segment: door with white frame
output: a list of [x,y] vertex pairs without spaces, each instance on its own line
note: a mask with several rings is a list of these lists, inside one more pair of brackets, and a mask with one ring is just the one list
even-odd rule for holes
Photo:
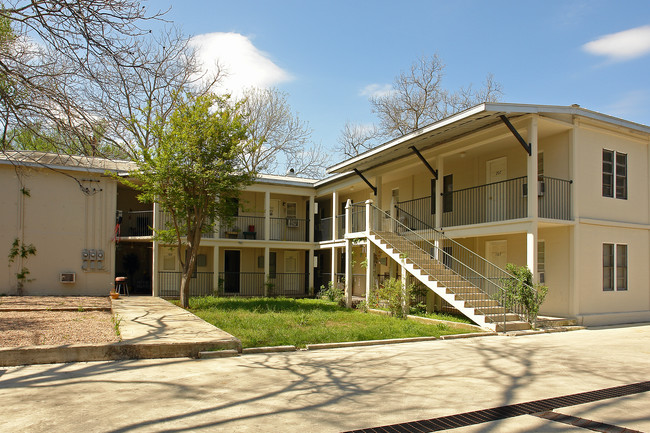
[[500,157],[486,162],[486,183],[488,184],[486,188],[486,222],[504,220],[506,213],[507,198],[506,188],[507,184],[503,181],[507,180],[507,157]]

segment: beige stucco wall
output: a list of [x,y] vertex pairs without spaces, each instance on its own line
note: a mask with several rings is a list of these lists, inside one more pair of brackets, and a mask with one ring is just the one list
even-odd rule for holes
[[[574,199],[578,200],[579,214],[580,218],[600,219],[611,221],[621,221],[648,224],[648,202],[649,198],[648,189],[648,144],[633,139],[621,134],[616,134],[605,131],[599,131],[589,127],[577,127],[576,132],[577,170]],[[603,148],[627,154],[628,188],[628,200],[602,197],[602,154]]]
[[[579,228],[580,243],[577,252],[580,262],[578,303],[579,315],[586,317],[587,322],[598,319],[590,316],[607,314],[611,316],[610,322],[625,321],[622,315],[620,320],[615,319],[616,314],[626,312],[646,312],[650,319],[650,257],[649,253],[650,237],[647,230],[642,230],[581,224]],[[603,254],[603,243],[627,244],[628,248],[628,291],[603,292],[602,270]]]
[[[2,165],[0,169],[0,204],[0,213],[3,229],[0,233],[0,271],[0,293],[16,294],[16,273],[19,268],[18,262],[9,267],[7,256],[12,240],[24,233],[24,242],[34,244],[38,253],[26,261],[25,265],[31,272],[30,277],[33,281],[26,283],[24,293],[31,295],[106,295],[113,283],[114,261],[114,245],[112,239],[115,222],[116,200],[116,181],[98,174],[83,172],[68,172],[80,181],[82,186],[97,190],[90,194],[84,194],[75,180],[59,172],[45,169],[21,167],[17,169],[22,176],[24,186],[29,189],[30,197],[22,197],[16,171],[12,166]],[[82,249],[102,249],[105,254],[103,270],[82,270]],[[59,283],[59,272],[76,272],[76,282],[72,284]]]

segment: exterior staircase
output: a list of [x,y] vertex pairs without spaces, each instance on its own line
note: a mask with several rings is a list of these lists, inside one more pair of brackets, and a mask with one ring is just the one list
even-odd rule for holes
[[[471,320],[481,326],[498,332],[530,329],[528,322],[522,320],[516,306],[506,309],[503,305],[503,280],[512,277],[506,272],[437,231],[433,229],[413,231],[374,206],[370,209],[375,215],[367,233],[368,240],[398,263],[415,278]],[[457,254],[449,253],[455,249]]]

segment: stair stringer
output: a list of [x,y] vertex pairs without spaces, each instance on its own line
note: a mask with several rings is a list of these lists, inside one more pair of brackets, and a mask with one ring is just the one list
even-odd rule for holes
[[481,327],[495,331],[498,325],[497,323],[487,322],[485,316],[472,307],[466,307],[466,300],[457,300],[455,294],[451,294],[447,293],[446,287],[439,285],[437,281],[428,279],[432,276],[404,258],[401,258],[399,253],[394,252],[392,248],[382,243],[380,237],[372,233],[366,237],[376,246],[398,263],[419,281],[443,299],[468,318]]

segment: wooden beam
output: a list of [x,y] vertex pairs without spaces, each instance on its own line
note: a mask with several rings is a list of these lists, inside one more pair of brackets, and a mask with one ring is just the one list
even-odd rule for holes
[[421,154],[416,148],[415,146],[410,146],[409,148],[413,150],[413,151],[423,163],[426,167],[433,175],[436,180],[438,180],[438,171],[433,169],[428,162]]
[[503,121],[512,133],[515,136],[522,146],[527,152],[530,157],[531,155],[531,148],[532,148],[531,144],[526,142],[510,122],[508,118],[504,115],[500,115],[501,120]]
[[366,178],[358,169],[354,168],[354,172],[373,190],[375,197],[377,194],[377,188],[370,183]]

